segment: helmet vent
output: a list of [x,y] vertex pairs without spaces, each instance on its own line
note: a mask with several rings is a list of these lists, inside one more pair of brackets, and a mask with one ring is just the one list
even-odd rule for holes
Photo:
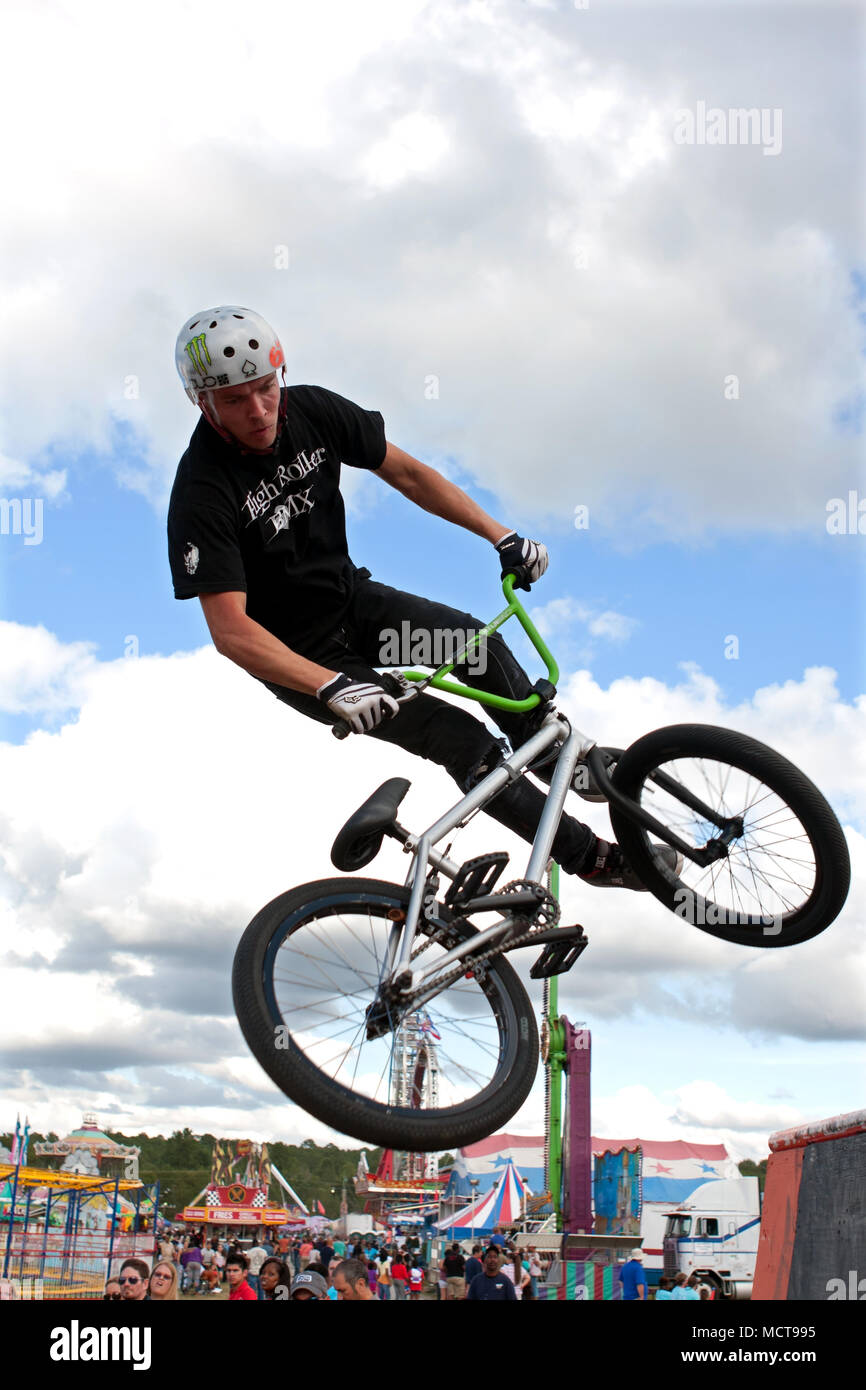
[[227,357],[232,357],[235,353],[235,349],[229,346],[229,347],[224,348],[224,355]]
[[258,341],[254,339],[250,339],[248,344],[250,348],[254,350],[258,349],[259,345]]
[[238,314],[234,314],[233,316],[238,319],[243,319],[243,315]]
[[199,320],[197,320],[190,324],[187,331],[191,331],[194,327],[195,328]]
[[209,326],[212,329],[217,327],[217,322],[216,320],[211,322]]

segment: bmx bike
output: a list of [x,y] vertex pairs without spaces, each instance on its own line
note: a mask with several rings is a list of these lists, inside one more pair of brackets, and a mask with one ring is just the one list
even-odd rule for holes
[[[589,784],[592,800],[607,800],[614,836],[645,887],[688,926],[740,945],[771,949],[803,943],[829,927],[845,903],[850,879],[849,853],[839,822],[823,796],[807,777],[777,752],[745,735],[709,725],[685,724],[656,729],[623,750],[599,747],[552,705],[559,670],[514,591],[518,571],[502,579],[507,607],[436,673],[403,672],[401,703],[432,686],[499,708],[527,712],[543,704],[529,737],[443,815],[418,834],[401,827],[396,814],[411,783],[401,777],[387,780],[344,824],[332,846],[331,860],[341,872],[355,875],[375,858],[387,836],[401,843],[411,862],[403,885],[356,876],[305,883],[276,897],[253,918],[238,944],[233,967],[233,1003],[244,1037],[268,1076],[287,1096],[328,1126],[368,1143],[413,1152],[451,1149],[486,1137],[514,1116],[531,1090],[539,1059],[538,1033],[531,999],[506,955],[527,946],[540,950],[529,976],[540,979],[569,971],[588,944],[582,926],[560,924],[560,904],[545,883],[550,854],[568,791]],[[551,769],[549,791],[523,877],[499,884],[509,855],[497,850],[461,862],[436,846],[516,778],[544,762]],[[511,700],[446,679],[467,652],[514,614],[548,668],[526,700]],[[675,870],[656,855],[659,843],[678,851]]]

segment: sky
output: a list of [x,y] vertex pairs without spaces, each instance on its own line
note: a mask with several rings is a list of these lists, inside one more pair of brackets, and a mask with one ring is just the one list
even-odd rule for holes
[[[3,956],[0,1130],[27,1114],[34,1129],[68,1132],[89,1109],[110,1129],[346,1143],[282,1098],[247,1051],[232,1013],[229,980],[235,942],[258,907],[290,885],[332,873],[328,847],[347,814],[389,775],[412,779],[403,822],[419,828],[454,800],[445,774],[400,752],[315,731],[212,649],[199,604],[173,600],[165,550],[167,494],[196,419],[174,370],[178,328],[205,305],[245,303],[274,323],[286,350],[289,380],[324,385],[384,415],[387,438],[460,484],[500,521],[547,543],[552,561],[528,605],[561,665],[560,704],[581,729],[617,747],[662,724],[699,721],[743,730],[789,756],[824,791],[846,828],[855,881],[840,919],[816,940],[784,952],[745,951],[689,929],[651,898],[563,883],[564,915],[585,925],[591,946],[559,987],[562,1012],[593,1029],[593,1133],[725,1142],[736,1157],[764,1157],[770,1132],[862,1106],[866,825],[864,346],[862,11],[828,4],[573,4],[560,0],[261,2],[249,16],[226,4],[154,3],[142,12],[33,1],[6,7],[9,65],[2,93],[6,206],[0,258],[5,325],[0,351],[0,943]],[[344,470],[351,555],[381,580],[491,617],[501,606],[496,558],[483,541],[419,511],[374,476]],[[477,819],[466,832],[467,854],[520,843]],[[509,1131],[542,1131],[541,1080]],[[369,872],[402,880],[406,863],[387,847]],[[604,807],[573,809],[604,834]],[[743,107],[762,115],[747,129],[728,114]]]

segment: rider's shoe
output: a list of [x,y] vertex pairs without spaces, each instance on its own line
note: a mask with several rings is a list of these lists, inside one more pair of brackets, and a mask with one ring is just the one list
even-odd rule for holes
[[[578,875],[584,882],[601,887],[620,887],[638,891],[649,891],[632,868],[627,863],[619,846],[599,839],[596,844],[596,857],[593,867]],[[655,846],[655,856],[671,872],[678,877],[683,867],[683,856],[670,846]]]

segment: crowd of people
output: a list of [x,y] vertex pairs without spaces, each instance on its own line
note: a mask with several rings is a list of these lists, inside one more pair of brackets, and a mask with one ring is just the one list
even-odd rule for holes
[[[202,1230],[188,1234],[165,1232],[159,1242],[159,1256],[151,1270],[144,1259],[128,1257],[107,1284],[104,1297],[109,1300],[156,1301],[219,1294],[227,1288],[229,1301],[439,1301],[528,1301],[537,1300],[545,1269],[535,1244],[519,1245],[516,1237],[496,1228],[486,1245],[474,1244],[468,1255],[457,1241],[447,1248],[441,1259],[424,1260],[420,1237],[410,1234],[399,1244],[368,1234],[347,1242],[338,1238],[304,1232],[296,1236],[263,1234],[249,1249],[219,1238],[206,1239]],[[709,1300],[715,1292],[682,1272],[673,1279],[661,1276],[654,1301]],[[650,1293],[639,1250],[634,1250],[618,1272],[624,1301],[647,1300]]]
[[497,1228],[486,1248],[476,1243],[468,1256],[455,1242],[440,1260],[425,1260],[418,1235],[409,1235],[400,1243],[390,1243],[370,1234],[348,1241],[307,1232],[294,1236],[263,1236],[246,1250],[236,1242],[216,1238],[206,1239],[202,1230],[186,1234],[166,1231],[159,1241],[159,1256],[151,1270],[142,1258],[127,1257],[105,1287],[106,1300],[157,1301],[217,1294],[227,1286],[229,1301],[321,1300],[364,1301],[479,1300],[530,1300],[536,1298],[544,1269],[534,1244],[522,1248]]

